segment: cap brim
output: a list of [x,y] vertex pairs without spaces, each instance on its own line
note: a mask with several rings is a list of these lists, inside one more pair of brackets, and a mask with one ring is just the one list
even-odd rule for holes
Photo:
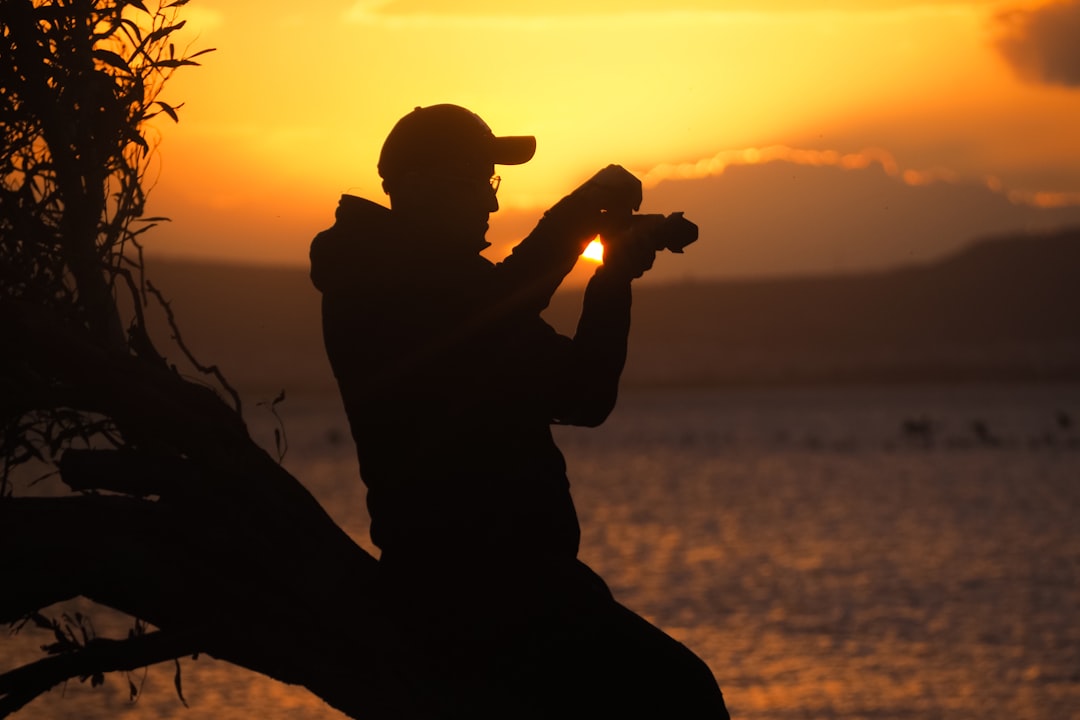
[[532,136],[503,136],[493,138],[492,146],[493,164],[502,165],[519,165],[527,162],[534,156],[536,148],[536,138]]

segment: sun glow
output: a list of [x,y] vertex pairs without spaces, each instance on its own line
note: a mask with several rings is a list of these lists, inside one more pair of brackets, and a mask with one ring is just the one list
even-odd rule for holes
[[[343,192],[387,203],[376,169],[381,142],[398,119],[415,106],[453,101],[479,113],[498,134],[537,136],[538,154],[526,166],[507,167],[489,240],[499,248],[526,235],[545,208],[607,164],[617,162],[642,178],[648,202],[658,187],[679,196],[678,203],[654,208],[668,213],[729,168],[782,162],[856,170],[878,164],[898,181],[933,192],[939,181],[988,178],[1014,202],[1037,207],[1067,207],[1080,203],[1080,146],[1074,140],[1080,94],[1019,81],[991,41],[999,0],[803,0],[676,0],[551,0],[544,4],[515,0],[352,0],[303,6],[276,0],[234,0],[211,11],[186,11],[185,43],[220,49],[170,81],[165,100],[184,105],[180,125],[160,117],[161,171],[149,213],[174,218],[155,230],[153,245],[164,253],[250,262],[304,264],[312,234],[332,223],[335,199]],[[603,260],[595,244],[584,254],[583,275]],[[760,188],[757,195],[784,194],[791,183]],[[815,206],[790,209],[814,223]],[[733,245],[724,251],[734,258],[749,251]],[[266,55],[266,47],[288,47],[290,52]],[[347,69],[347,75],[319,71],[326,67]]]
[[585,249],[581,256],[584,259],[599,263],[603,263],[604,248],[598,236]]

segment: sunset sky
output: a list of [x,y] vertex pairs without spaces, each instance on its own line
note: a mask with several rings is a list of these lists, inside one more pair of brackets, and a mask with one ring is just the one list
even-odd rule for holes
[[416,106],[452,101],[480,113],[498,134],[534,134],[539,139],[536,157],[527,165],[501,169],[500,211],[491,222],[496,257],[556,200],[606,163],[620,163],[646,180],[646,211],[684,210],[702,226],[702,240],[683,258],[664,258],[655,275],[661,279],[868,269],[939,256],[981,235],[1080,223],[1080,15],[1080,0],[1051,3],[909,2],[902,0],[550,0],[543,3],[496,0],[351,0],[312,2],[194,0],[184,11],[194,48],[218,48],[173,78],[164,99],[184,103],[179,125],[160,121],[159,165],[150,210],[174,221],[147,240],[151,253],[304,265],[310,236],[331,223],[338,196],[345,191],[385,202],[375,167],[381,143],[395,121]]

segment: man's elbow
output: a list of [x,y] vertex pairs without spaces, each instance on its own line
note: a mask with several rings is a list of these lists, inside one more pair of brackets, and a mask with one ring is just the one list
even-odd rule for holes
[[616,405],[617,396],[616,392],[599,394],[590,394],[586,402],[578,403],[573,411],[560,421],[564,423],[583,427],[597,427],[606,421]]

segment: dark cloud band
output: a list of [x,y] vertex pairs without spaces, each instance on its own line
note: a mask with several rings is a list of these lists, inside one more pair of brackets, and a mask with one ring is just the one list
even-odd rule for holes
[[1037,8],[1009,10],[1002,13],[997,18],[1001,32],[997,40],[997,48],[1024,79],[1035,82],[1080,88],[1080,0],[1059,0]]

